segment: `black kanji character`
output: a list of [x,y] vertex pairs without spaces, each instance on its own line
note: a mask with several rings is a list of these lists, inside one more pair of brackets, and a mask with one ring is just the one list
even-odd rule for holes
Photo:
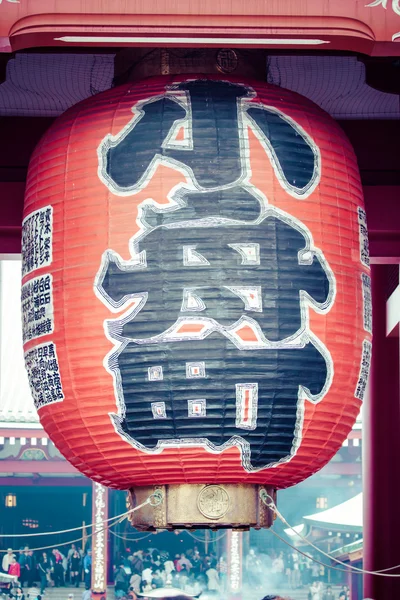
[[[301,261],[301,253],[306,250],[306,238],[300,231],[277,217],[269,216],[259,225],[236,225],[212,227],[160,227],[150,232],[140,243],[140,250],[145,250],[147,265],[122,266],[111,259],[103,273],[98,289],[117,307],[131,296],[142,296],[142,309],[118,332],[130,339],[147,338],[161,334],[174,325],[179,317],[191,315],[211,318],[224,326],[232,325],[244,314],[257,321],[268,341],[279,341],[295,334],[303,326],[301,292],[305,293],[317,303],[322,304],[328,300],[330,284],[325,270],[318,257],[310,253],[307,260]],[[253,258],[246,260],[239,249],[253,247]],[[254,297],[254,302],[246,301],[242,288]],[[185,300],[188,294],[195,298],[193,307]]]
[[198,186],[207,189],[228,185],[239,179],[242,174],[237,102],[240,97],[248,96],[248,89],[243,86],[225,82],[199,80],[180,84],[177,89],[190,93],[192,146],[190,150],[185,149],[169,148],[165,142],[175,122],[186,118],[186,110],[172,98],[164,97],[147,103],[142,106],[143,115],[123,137],[107,151],[106,173],[119,188],[133,188],[142,180],[154,159],[159,156],[164,156],[180,162],[191,170]]
[[[293,450],[298,414],[299,391],[303,388],[315,397],[322,392],[327,378],[327,366],[324,358],[317,348],[309,342],[302,348],[240,350],[221,334],[213,333],[203,340],[175,342],[158,344],[141,344],[129,343],[118,356],[118,371],[123,390],[125,409],[123,418],[114,417],[117,428],[131,440],[151,450],[159,444],[180,443],[205,440],[217,448],[237,437],[250,445],[250,463],[253,468],[262,468],[288,457]],[[257,384],[258,388],[257,406],[254,410],[253,430],[238,426],[236,386],[244,383]],[[204,362],[204,377],[187,379],[187,363],[199,363]],[[188,411],[190,401],[203,400],[205,415],[190,417]],[[162,380],[149,380],[149,368],[153,366],[162,368]],[[164,403],[164,418],[154,418],[152,403]]]
[[[104,156],[106,177],[119,189],[126,190],[134,189],[150,176],[150,169],[156,159],[164,157],[188,169],[193,182],[200,191],[217,190],[217,193],[203,194],[186,190],[183,200],[187,207],[182,211],[160,214],[148,206],[145,219],[150,223],[164,224],[179,219],[189,219],[215,215],[237,218],[247,221],[253,220],[260,209],[258,201],[242,183],[249,170],[247,152],[243,145],[244,125],[239,121],[246,113],[272,153],[275,163],[287,185],[300,194],[307,190],[315,177],[317,158],[312,145],[300,131],[296,124],[277,112],[267,107],[246,103],[239,107],[240,98],[251,98],[251,90],[242,85],[226,82],[206,80],[179,83],[175,89],[188,93],[190,100],[190,114],[172,97],[151,99],[140,107],[142,114],[119,140],[109,143]],[[169,141],[172,128],[186,118],[190,119],[190,146],[184,149],[173,147]],[[226,187],[233,188],[223,192]]]
[[244,222],[250,222],[255,220],[259,217],[260,211],[260,203],[258,198],[251,192],[250,188],[242,186],[234,186],[236,187],[210,192],[190,192],[186,190],[180,196],[180,202],[185,204],[179,210],[171,211],[157,211],[152,205],[143,206],[142,221],[152,227],[183,221],[213,217],[240,220]]

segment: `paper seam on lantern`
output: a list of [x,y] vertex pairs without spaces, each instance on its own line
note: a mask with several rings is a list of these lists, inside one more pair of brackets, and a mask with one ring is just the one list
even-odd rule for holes
[[22,221],[22,277],[28,275],[36,270],[49,266],[52,262],[52,243],[53,221],[53,208],[50,204],[28,214]]
[[48,335],[54,332],[53,282],[53,278],[51,274],[45,274],[29,280],[29,281],[22,286],[21,293],[21,305],[23,328],[23,344],[34,339]]
[[364,397],[365,392],[368,381],[369,374],[371,362],[372,350],[372,342],[366,339],[363,342],[362,353],[360,367],[359,377],[354,395],[357,398],[362,401]]

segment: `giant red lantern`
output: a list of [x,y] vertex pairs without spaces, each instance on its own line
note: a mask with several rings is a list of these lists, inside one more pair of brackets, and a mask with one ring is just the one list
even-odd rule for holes
[[34,400],[44,427],[63,455],[83,473],[105,485],[122,489],[140,485],[192,483],[236,483],[267,484],[279,488],[296,484],[323,466],[341,446],[359,412],[370,361],[371,317],[368,245],[361,187],[354,153],[341,130],[331,118],[308,100],[288,91],[262,83],[207,77],[167,76],[115,88],[76,105],[55,122],[36,149],[29,168],[23,226],[23,305],[25,358]]

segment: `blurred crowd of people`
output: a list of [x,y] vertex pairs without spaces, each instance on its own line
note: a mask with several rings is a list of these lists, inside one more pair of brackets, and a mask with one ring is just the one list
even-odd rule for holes
[[[150,548],[134,552],[126,551],[120,553],[114,568],[115,597],[119,600],[137,600],[139,594],[146,594],[158,589],[173,587],[193,596],[204,592],[208,597],[224,598],[227,590],[227,580],[228,568],[226,555],[218,555],[214,550],[201,551],[197,545],[182,553],[171,556],[167,551]],[[35,553],[27,547],[21,548],[19,552],[14,552],[11,548],[3,555],[2,564],[3,572],[16,577],[17,581],[10,586],[10,595],[19,600],[41,600],[48,587],[74,586],[78,588],[83,584],[84,589],[90,591],[92,559],[91,550],[84,552],[73,543],[65,554],[57,548],[39,553]],[[338,596],[326,580],[324,568],[313,560],[295,552],[271,551],[262,554],[251,548],[245,559],[243,567],[243,585],[254,591],[259,589],[260,595],[268,589],[283,590],[302,588],[307,590],[309,600],[350,600],[348,589],[344,585]],[[29,591],[37,587],[36,594],[24,592],[25,585]]]
[[27,546],[16,552],[9,548],[2,558],[2,571],[6,573],[17,577],[18,586],[13,585],[13,589],[33,588],[37,584],[40,591],[40,596],[44,595],[47,587],[60,587],[68,585],[79,587],[82,582],[87,590],[91,587],[91,570],[92,558],[90,549],[86,552],[72,544],[65,555],[57,547],[50,551],[34,552]]
[[128,598],[132,600],[136,600],[137,594],[144,593],[169,585],[194,595],[206,590],[213,592],[218,595],[226,589],[227,562],[223,556],[218,559],[216,553],[212,551],[206,554],[200,552],[196,546],[186,552],[171,557],[168,552],[156,549],[140,550],[132,554],[126,553],[121,555],[120,559],[115,567],[115,594],[117,598]]
[[[213,551],[201,552],[197,545],[185,552],[171,557],[169,553],[155,548],[122,553],[115,566],[115,595],[120,600],[136,600],[140,593],[148,593],[155,589],[171,586],[177,588],[190,595],[195,595],[201,592],[206,593],[208,597],[224,598],[227,587],[227,576],[228,568],[226,555],[219,556]],[[334,594],[332,586],[325,580],[325,573],[320,565],[295,552],[272,552],[260,554],[251,548],[245,559],[243,567],[243,585],[252,590],[260,590],[260,594],[267,589],[293,589],[302,588],[307,590],[309,600],[350,600],[348,588],[344,585],[340,594]]]

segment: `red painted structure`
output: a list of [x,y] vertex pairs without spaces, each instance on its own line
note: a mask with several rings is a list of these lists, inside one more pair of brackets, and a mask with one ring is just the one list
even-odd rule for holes
[[[106,0],[100,4],[95,0],[59,0],[55,6],[53,0],[36,0],[34,4],[22,0],[18,3],[4,1],[0,7],[0,50],[8,52],[32,47],[82,45],[114,47],[124,45],[141,46],[158,45],[176,47],[180,44],[184,46],[244,47],[267,46],[302,49],[306,46],[324,50],[344,50],[379,56],[400,55],[400,46],[391,43],[400,38],[400,10],[398,0],[356,1],[351,2],[310,0],[300,5],[296,0],[269,2],[234,0],[226,5],[209,0],[178,0],[172,4],[169,0],[137,0],[128,3],[123,0]],[[67,39],[77,37],[77,42]],[[309,39],[320,41],[308,43]]]
[[[110,0],[99,5],[97,1],[61,0],[56,5],[50,0],[14,3],[4,0],[0,5],[0,51],[6,54],[17,49],[62,46],[72,52],[81,46],[96,48],[143,45],[157,46],[156,35],[170,38],[162,45],[177,46],[186,35],[193,39],[184,46],[222,46],[221,38],[236,37],[236,42],[224,40],[223,46],[250,47],[246,39],[258,40],[255,47],[268,47],[271,52],[281,51],[326,53],[330,51],[356,52],[379,57],[400,56],[400,10],[398,0],[362,1],[351,2],[310,0],[300,3],[294,0],[269,3],[233,1],[225,11],[223,3],[207,2],[165,1],[154,3],[142,0],[129,3]],[[388,288],[393,291],[391,270],[385,265],[400,265],[400,182],[398,156],[399,121],[347,121],[340,122],[355,149],[360,168],[366,204],[373,269],[374,333],[376,341],[373,353],[371,404],[365,419],[364,447],[369,445],[364,459],[365,503],[365,566],[371,570],[389,567],[399,563],[398,480],[397,464],[399,431],[399,380],[398,337],[386,338],[385,316]],[[52,118],[0,117],[1,139],[8,142],[0,147],[0,253],[8,254],[20,252],[20,231],[27,162],[34,146],[51,122]],[[365,596],[381,600],[400,598],[400,579],[368,576],[365,580]],[[100,36],[118,36],[137,40],[69,42],[54,39],[68,36]],[[281,39],[302,40],[312,38],[328,43],[305,46],[299,43],[283,44]],[[380,85],[392,87],[397,78],[380,71]],[[36,463],[29,466],[29,474],[43,468],[45,464],[40,460],[40,468]],[[3,460],[3,468],[10,473],[13,466]],[[334,467],[346,471],[351,469],[343,463]],[[209,41],[218,36],[219,42]],[[209,38],[205,43],[199,36]],[[62,469],[73,469],[65,464]]]

